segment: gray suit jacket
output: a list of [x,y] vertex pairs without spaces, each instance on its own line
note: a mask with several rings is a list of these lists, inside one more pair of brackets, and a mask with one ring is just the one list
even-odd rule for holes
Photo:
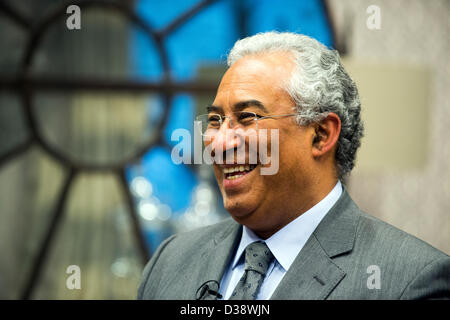
[[[344,190],[340,198],[320,223],[296,258],[270,299],[401,299],[450,298],[450,257],[422,241],[361,211]],[[217,280],[219,283],[239,241],[242,227],[230,218],[217,224],[170,237],[162,243],[144,269],[142,282],[138,291],[138,299],[195,299],[197,289],[207,280]]]

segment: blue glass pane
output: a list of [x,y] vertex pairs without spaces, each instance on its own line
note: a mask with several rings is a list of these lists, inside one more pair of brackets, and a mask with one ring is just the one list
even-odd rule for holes
[[135,11],[153,26],[157,29],[161,29],[166,26],[181,14],[201,1],[202,0],[172,0],[168,1],[154,0],[141,0],[136,2]]
[[141,29],[134,28],[131,32],[130,36],[129,49],[130,68],[134,78],[155,81],[163,79],[163,69],[160,54],[156,49],[154,41],[145,33]]
[[182,164],[178,165],[174,164],[169,151],[160,147],[155,147],[143,157],[139,171],[140,175],[148,179],[153,187],[153,195],[162,203],[169,205],[174,213],[179,212],[188,206],[191,198],[191,191],[197,183],[197,179],[194,173],[186,166]]
[[316,39],[327,46],[332,46],[332,33],[330,31],[322,1],[318,0],[298,1],[300,0],[284,0],[280,1],[266,0],[247,0],[247,11],[248,13],[247,26],[249,34],[253,34],[261,32],[273,30],[282,31],[288,31],[300,33],[310,36]]
[[214,64],[226,62],[226,54],[230,49],[238,37],[238,32],[234,17],[235,17],[234,7],[232,1],[219,1],[209,6],[188,21],[167,38],[166,44],[169,54],[169,59],[172,70],[171,73],[175,80],[186,80],[195,77],[197,71],[200,65],[205,63]]
[[164,131],[165,140],[169,143],[168,144],[173,146],[179,143],[176,141],[171,141],[171,137],[174,130],[179,129],[185,129],[191,132],[191,136],[193,137],[193,124],[195,116],[195,111],[194,102],[191,96],[187,95],[177,95],[173,100],[172,107],[170,111],[168,123]]

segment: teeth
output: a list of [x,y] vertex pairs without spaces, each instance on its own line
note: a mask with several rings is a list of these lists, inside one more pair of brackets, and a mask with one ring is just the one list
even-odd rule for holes
[[[240,166],[224,168],[223,169],[224,174],[228,174],[236,172],[240,172],[249,171],[253,170],[256,166],[257,165],[240,165]],[[227,177],[227,179],[234,179],[238,178],[243,175],[238,174],[230,177]]]
[[244,175],[237,174],[239,175],[235,175],[227,177],[228,180],[233,180],[238,178]]
[[248,171],[250,170],[250,166],[246,165],[247,166],[242,166],[243,165],[239,166],[226,168],[223,169],[225,174],[229,173],[238,172]]

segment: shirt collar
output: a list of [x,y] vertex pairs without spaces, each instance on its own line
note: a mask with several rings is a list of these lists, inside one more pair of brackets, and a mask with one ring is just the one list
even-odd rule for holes
[[326,214],[338,200],[342,193],[342,186],[339,180],[330,193],[318,203],[285,226],[265,241],[260,238],[251,230],[244,225],[240,243],[237,249],[232,265],[233,270],[239,263],[243,253],[248,245],[257,241],[264,241],[267,245],[278,262],[285,271],[287,271],[306,242]]

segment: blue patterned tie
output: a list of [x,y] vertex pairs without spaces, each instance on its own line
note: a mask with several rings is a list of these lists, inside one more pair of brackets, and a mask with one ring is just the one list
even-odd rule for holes
[[236,286],[229,300],[255,300],[268,268],[274,257],[270,250],[264,242],[254,242],[247,246],[245,250],[245,270],[244,274]]

